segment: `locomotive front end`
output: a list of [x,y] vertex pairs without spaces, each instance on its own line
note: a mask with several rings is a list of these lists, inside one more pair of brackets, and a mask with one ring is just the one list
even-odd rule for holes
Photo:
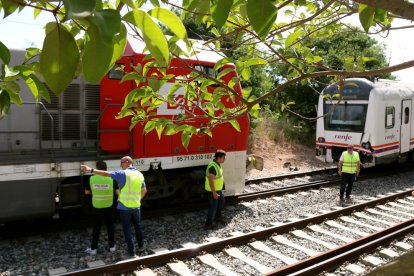
[[353,144],[357,152],[359,152],[362,163],[372,162],[372,156],[369,148],[363,147],[369,145],[369,143],[361,143],[367,138],[366,131],[366,124],[369,96],[372,89],[372,83],[364,79],[346,79],[342,85],[338,83],[328,86],[319,98],[316,140],[316,156],[319,160],[327,162],[338,162],[343,151],[345,151],[348,144]]

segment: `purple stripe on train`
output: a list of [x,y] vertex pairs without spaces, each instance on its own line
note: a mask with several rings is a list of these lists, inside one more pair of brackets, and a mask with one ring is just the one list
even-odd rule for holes
[[[394,149],[399,149],[399,145],[394,145],[394,146],[382,148],[383,149],[378,149],[373,151],[372,154],[382,153],[387,151],[396,150]],[[328,145],[325,145],[327,146],[323,146],[327,149],[332,149],[332,146]],[[411,142],[411,144],[414,144],[414,142]],[[346,149],[347,148],[344,148],[344,152]]]

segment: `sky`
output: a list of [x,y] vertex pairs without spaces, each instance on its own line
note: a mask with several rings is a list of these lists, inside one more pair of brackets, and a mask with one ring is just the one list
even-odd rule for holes
[[[46,22],[54,21],[53,16],[49,13],[40,13],[36,20],[33,20],[33,9],[24,9],[19,14],[15,13],[3,19],[3,14],[0,12],[0,41],[1,41],[10,48],[22,49],[33,46],[41,47],[42,45],[45,34],[43,28]],[[414,59],[414,51],[411,46],[414,45],[414,29],[404,29],[390,32],[389,36],[385,38],[377,35],[373,37],[386,46],[386,53],[391,66],[397,64]],[[411,68],[392,73],[401,81],[414,83],[414,68]],[[394,22],[397,27],[403,25],[403,20]],[[350,20],[354,24],[358,24],[358,19],[356,18]]]

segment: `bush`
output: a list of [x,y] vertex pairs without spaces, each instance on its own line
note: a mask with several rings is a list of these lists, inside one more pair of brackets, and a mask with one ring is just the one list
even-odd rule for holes
[[266,137],[278,143],[291,142],[314,147],[316,134],[315,135],[316,127],[315,122],[311,122],[300,120],[294,120],[285,116],[280,116],[280,114],[265,108],[261,115],[262,117],[251,121],[251,132],[249,146],[251,145],[253,139],[258,139]]

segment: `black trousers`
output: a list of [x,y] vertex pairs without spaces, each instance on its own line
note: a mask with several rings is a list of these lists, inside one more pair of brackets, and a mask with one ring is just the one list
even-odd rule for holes
[[340,190],[340,198],[343,198],[344,196],[345,190],[346,192],[346,197],[349,197],[352,191],[353,185],[355,178],[356,174],[354,173],[342,173],[342,180]]
[[100,230],[102,225],[105,224],[107,229],[109,247],[113,247],[115,245],[114,236],[114,229],[115,211],[113,207],[111,206],[112,207],[104,208],[94,208],[93,211],[94,214],[93,219],[93,229],[92,238],[91,249],[97,249],[100,234]]

